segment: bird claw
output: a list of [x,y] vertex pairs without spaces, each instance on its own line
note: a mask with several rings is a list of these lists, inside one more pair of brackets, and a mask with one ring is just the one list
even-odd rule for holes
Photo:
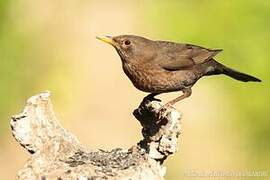
[[145,98],[144,96],[144,101],[151,101],[149,102],[156,101],[161,102],[161,100],[154,97],[156,96],[152,94],[147,95]]
[[154,97],[150,100],[155,101],[161,102],[161,100]]

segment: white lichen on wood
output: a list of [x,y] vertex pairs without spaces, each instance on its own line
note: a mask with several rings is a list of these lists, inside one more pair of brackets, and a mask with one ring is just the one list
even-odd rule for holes
[[89,150],[80,143],[75,136],[63,128],[57,120],[52,109],[49,92],[45,92],[29,98],[22,113],[13,116],[10,123],[13,135],[18,142],[27,150],[32,154],[22,170],[20,170],[17,178],[23,180],[28,179],[78,179],[82,180],[93,179],[145,179],[154,180],[163,179],[166,172],[166,168],[162,165],[167,156],[177,151],[177,139],[180,133],[180,113],[171,107],[162,108],[162,103],[155,101],[151,101],[144,99],[140,106],[134,111],[134,115],[143,127],[142,132],[144,138],[136,145],[127,150],[117,148],[110,151],[96,150]]

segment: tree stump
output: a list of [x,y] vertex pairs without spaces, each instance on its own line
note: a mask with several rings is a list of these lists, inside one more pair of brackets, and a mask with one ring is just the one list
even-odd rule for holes
[[28,99],[26,104],[22,113],[12,116],[10,123],[13,135],[17,141],[22,146],[31,154],[29,159],[24,166],[18,173],[18,179],[23,180],[39,179],[43,180],[50,179],[71,179],[88,180],[111,179],[121,179],[138,180],[143,179],[152,180],[158,180],[163,179],[166,172],[166,168],[163,164],[167,157],[177,151],[177,139],[180,134],[180,113],[172,107],[164,107],[162,103],[156,100],[149,100],[145,98],[137,109],[133,113],[142,126],[142,131],[143,139],[128,150],[117,148],[110,151],[98,150],[90,150],[81,144],[76,137],[61,126],[54,113],[50,99],[50,92],[45,92],[34,96]]

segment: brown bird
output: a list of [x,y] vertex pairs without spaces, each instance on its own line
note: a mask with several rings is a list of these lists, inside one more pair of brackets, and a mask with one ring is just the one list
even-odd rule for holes
[[143,37],[132,35],[122,35],[113,37],[109,36],[97,37],[99,39],[110,44],[115,48],[121,59],[123,70],[136,88],[142,91],[152,93],[146,97],[153,99],[157,94],[179,91],[183,91],[182,95],[168,102],[166,105],[172,105],[181,100],[190,96],[192,92],[191,88],[200,78],[204,76],[224,74],[229,76],[237,80],[245,82],[251,81],[260,82],[261,80],[250,75],[229,68],[217,62],[214,58],[218,53],[222,51],[221,49],[210,49],[195,45],[183,43],[177,43],[165,41],[154,41]]

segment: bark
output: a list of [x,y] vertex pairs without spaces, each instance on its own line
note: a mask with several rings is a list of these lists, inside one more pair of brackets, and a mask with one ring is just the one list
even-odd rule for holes
[[142,131],[143,139],[128,150],[117,148],[110,151],[98,150],[90,150],[80,143],[74,135],[62,127],[58,121],[53,111],[49,92],[45,92],[34,96],[28,99],[26,104],[22,113],[13,116],[10,123],[13,135],[20,145],[26,149],[31,155],[29,159],[24,166],[18,173],[18,179],[22,180],[37,179],[77,179],[81,180],[106,179],[130,179],[139,180],[141,179],[154,180],[164,179],[166,169],[163,163],[166,158],[177,151],[177,139],[180,134],[180,113],[172,107],[161,107],[164,105],[155,99],[149,100],[145,98],[137,109],[133,113],[142,126]]

